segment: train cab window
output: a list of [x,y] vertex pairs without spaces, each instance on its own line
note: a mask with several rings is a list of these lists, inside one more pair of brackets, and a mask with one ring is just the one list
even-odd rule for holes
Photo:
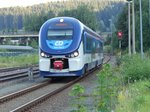
[[63,29],[59,30],[48,30],[47,37],[48,40],[71,40],[73,36],[73,30],[67,30],[69,29],[63,30],[65,29],[61,30]]

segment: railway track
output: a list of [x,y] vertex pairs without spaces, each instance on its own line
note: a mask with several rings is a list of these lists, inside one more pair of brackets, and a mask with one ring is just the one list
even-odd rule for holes
[[[54,91],[48,92],[28,102],[10,111],[11,112],[21,112],[25,111],[30,108],[33,107],[33,106],[45,101],[46,100],[51,97],[57,94],[71,86],[84,78],[88,76],[87,75],[91,74],[91,73],[95,72],[95,69],[91,71],[87,74],[82,77],[80,77],[74,80],[64,84],[60,87],[56,89],[52,90]],[[53,85],[52,83],[51,85]]]
[[[74,84],[88,76],[93,73],[99,71],[100,67],[96,67],[98,68],[94,69],[87,73],[82,77],[80,77],[74,80],[67,83],[59,83],[45,82],[41,84],[36,85],[32,87],[27,88],[11,94],[3,96],[4,97],[0,97],[0,105],[1,103],[0,107],[1,109],[1,106],[8,105],[6,106],[11,107],[12,104],[10,103],[15,102],[18,104],[14,104],[18,106],[14,106],[8,111],[13,112],[21,112],[26,111],[36,105],[41,103],[42,102],[46,101],[47,99],[57,94]],[[43,92],[44,91],[48,89],[48,88],[52,90],[50,91],[48,91],[41,94],[40,95],[30,99],[30,98],[27,97],[31,95],[27,95],[30,94],[34,94],[38,89],[38,91],[42,91],[42,90],[40,90],[41,88],[45,88],[45,90],[43,90]],[[21,104],[19,103],[22,102],[18,100],[19,98],[20,100],[24,99],[21,97],[24,97],[25,99],[29,99],[28,101],[24,102]],[[110,59],[108,56],[106,60],[105,58],[104,64],[108,63],[108,62]],[[52,89],[53,86],[56,86],[57,84],[57,88]],[[16,99],[17,99],[17,101],[15,101]],[[34,93],[32,93],[33,91]]]
[[108,63],[110,61],[111,57],[112,56],[108,55],[105,54],[104,58],[103,65]]
[[[0,73],[5,72],[13,71],[18,70],[29,68],[31,67],[10,67],[8,68],[0,68]],[[34,67],[38,67],[38,65],[34,65],[36,66],[32,66]]]
[[27,93],[28,92],[30,92],[45,86],[49,84],[49,82],[48,81],[38,84],[35,85],[24,89],[10,94],[0,97],[0,104],[5,102],[8,101],[9,101],[14,98],[18,97]]
[[[2,74],[0,76],[0,83],[12,80],[25,77],[28,77],[29,73],[28,75],[29,70],[27,69],[22,71],[20,68],[19,72],[17,71],[18,72],[13,72],[6,74],[8,73]],[[39,72],[38,68],[33,69],[33,73],[32,71],[33,75],[37,75]]]

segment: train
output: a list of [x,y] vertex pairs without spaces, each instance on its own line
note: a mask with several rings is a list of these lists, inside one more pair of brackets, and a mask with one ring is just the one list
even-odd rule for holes
[[39,66],[40,76],[45,77],[55,78],[58,77],[68,77],[81,76],[85,74],[88,71],[98,66],[102,65],[104,57],[103,54],[104,39],[98,34],[82,23],[82,22],[75,18],[71,17],[56,17],[46,21],[41,27],[39,33]]

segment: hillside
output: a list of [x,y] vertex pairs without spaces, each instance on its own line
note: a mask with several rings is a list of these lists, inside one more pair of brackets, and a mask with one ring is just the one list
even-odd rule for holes
[[[51,2],[43,4],[36,5],[25,7],[19,7],[1,8],[0,11],[0,30],[2,33],[11,32],[17,32],[18,29],[23,29],[27,30],[26,25],[33,17],[43,17],[43,20],[41,20],[41,24],[37,26],[39,27],[43,22],[44,21],[50,18],[58,16],[59,13],[65,10],[69,10],[77,8],[79,5],[84,4],[92,8],[93,9],[97,16],[97,20],[100,21],[104,28],[102,29],[106,30],[105,26],[106,27],[109,27],[108,19],[112,18],[112,14],[114,19],[116,16],[120,11],[120,10],[124,4],[123,0],[93,0],[95,1],[91,0],[66,0],[68,1],[63,1]],[[36,31],[39,29],[35,29]],[[30,18],[28,17],[31,16]]]

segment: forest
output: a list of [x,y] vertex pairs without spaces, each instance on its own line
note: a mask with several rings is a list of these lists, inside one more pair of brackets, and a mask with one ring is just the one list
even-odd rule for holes
[[20,30],[22,30],[28,32],[32,31],[37,32],[38,32],[42,24],[47,20],[53,17],[62,16],[71,16],[77,18],[82,22],[91,28],[95,30],[102,31],[109,31],[110,29],[110,24],[109,19],[113,19],[114,24],[117,20],[117,17],[124,5],[124,2],[121,0],[72,0],[68,0],[66,1],[48,2],[48,3],[30,6],[24,7],[14,7],[4,8],[0,8],[0,33],[3,34],[7,34],[12,33],[12,34],[16,33]]

